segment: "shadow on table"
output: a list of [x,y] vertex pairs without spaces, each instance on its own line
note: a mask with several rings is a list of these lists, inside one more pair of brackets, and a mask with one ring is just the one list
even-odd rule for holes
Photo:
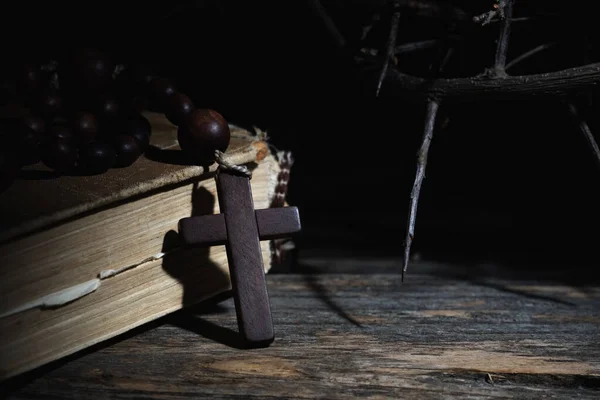
[[[230,313],[231,310],[212,302],[222,301],[231,297],[231,292],[227,292],[213,299],[210,303],[201,305],[201,307],[193,307],[184,312],[173,315],[168,319],[169,323],[179,328],[183,329],[212,341],[237,349],[249,349],[253,347],[245,342],[239,332],[224,326],[221,326],[202,318],[202,315],[213,314]],[[231,313],[231,318],[236,318],[235,313]]]
[[[165,235],[163,250],[166,254],[163,259],[163,269],[183,285],[183,293],[182,304],[186,309],[169,317],[169,323],[214,341],[236,348],[246,348],[239,333],[228,328],[219,326],[200,317],[202,315],[228,312],[227,308],[223,307],[219,303],[231,297],[229,276],[217,265],[210,258],[210,247],[185,247],[180,242],[177,232],[171,231]],[[196,185],[192,197],[192,217],[212,214],[215,206],[215,196],[203,187]],[[203,303],[197,304],[201,297],[206,297],[206,292],[221,292]],[[174,246],[179,249],[171,252]]]
[[[557,292],[542,290],[546,286],[567,287],[589,296],[596,295],[599,282],[597,269],[591,265],[587,269],[584,265],[571,266],[567,261],[562,265],[557,263],[545,269],[541,267],[528,265],[525,257],[516,255],[512,263],[486,262],[481,259],[450,258],[445,256],[438,259],[410,261],[405,284],[417,281],[424,283],[441,279],[450,281],[455,280],[468,282],[474,285],[481,286],[537,300],[552,302],[567,306],[577,305],[571,298],[564,298]],[[316,275],[345,274],[368,275],[377,274],[400,276],[403,257],[386,255],[379,257],[369,254],[354,255],[351,250],[344,249],[337,251],[300,251],[293,273],[304,275],[314,291],[323,292],[323,288],[315,287]],[[526,290],[520,286],[521,282],[533,290]],[[538,286],[540,290],[534,290]]]

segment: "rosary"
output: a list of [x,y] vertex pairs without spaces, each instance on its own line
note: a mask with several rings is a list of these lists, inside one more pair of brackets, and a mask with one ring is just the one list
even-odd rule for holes
[[[224,156],[230,141],[229,125],[222,115],[211,109],[200,109],[168,79],[154,76],[147,71],[133,68],[128,70],[115,65],[101,51],[84,48],[62,69],[53,62],[40,66],[24,65],[20,78],[21,99],[29,112],[19,118],[11,146],[15,151],[11,154],[5,151],[0,154],[0,192],[9,187],[21,167],[41,162],[57,174],[102,174],[112,167],[129,167],[148,149],[152,127],[140,112],[146,108],[148,98],[160,109],[164,110],[166,118],[177,127],[177,139],[184,154],[192,164],[208,167],[217,162],[216,178],[220,214],[183,218],[179,223],[180,238],[185,246],[203,246],[226,245],[233,297],[235,303],[239,332],[249,348],[268,346],[275,338],[260,244],[260,240],[278,240],[301,230],[298,208],[282,206],[259,210],[254,209],[250,182],[252,173],[247,167],[229,163]],[[140,86],[145,96],[137,96]]]

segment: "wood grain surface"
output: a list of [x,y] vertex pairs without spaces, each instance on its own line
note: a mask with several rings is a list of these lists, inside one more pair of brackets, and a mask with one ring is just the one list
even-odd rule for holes
[[3,396],[12,399],[60,398],[65,399],[143,398],[164,399],[195,398],[227,399],[238,398],[352,398],[469,399],[510,398],[531,399],[600,398],[600,286],[567,284],[552,280],[520,280],[465,276],[453,273],[452,269],[423,271],[424,267],[415,265],[404,285],[397,274],[282,274],[267,276],[277,339],[269,348],[245,350],[239,348],[234,306],[231,299],[176,313],[112,341],[108,344],[3,383]]

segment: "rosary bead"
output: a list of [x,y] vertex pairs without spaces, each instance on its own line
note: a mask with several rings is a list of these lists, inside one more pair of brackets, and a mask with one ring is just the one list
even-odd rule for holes
[[97,115],[100,120],[104,122],[111,123],[115,121],[121,114],[121,108],[120,103],[114,94],[106,93],[99,97],[97,104]]
[[58,172],[62,173],[67,172],[75,167],[78,157],[78,152],[76,147],[70,140],[59,138],[47,142],[44,147],[42,155],[42,162],[48,167]]
[[230,130],[227,122],[217,111],[206,109],[197,109],[178,127],[178,139],[181,149],[189,154],[194,161],[200,163],[214,162],[214,156],[215,150],[225,151],[229,145],[230,137]]
[[176,93],[176,88],[173,82],[166,78],[154,78],[150,83],[150,94],[155,105],[161,108],[165,108],[168,103],[168,99]]
[[72,141],[74,137],[73,130],[67,125],[61,123],[57,123],[52,125],[48,133],[48,141],[54,141],[58,139],[63,140]]
[[137,142],[139,146],[142,153],[144,153],[148,147],[150,142],[151,130],[151,125],[145,117],[141,115],[137,115],[127,120],[127,127],[126,134],[134,138]]
[[33,131],[40,140],[43,138],[45,131],[45,123],[43,119],[38,116],[32,115],[31,114],[25,116],[21,119],[20,123],[21,135],[30,132],[28,131]]
[[112,147],[102,142],[95,141],[87,144],[80,151],[80,157],[79,162],[81,169],[85,172],[93,174],[103,173],[114,166],[116,162],[116,152]]
[[73,128],[74,134],[77,139],[81,144],[85,144],[91,142],[95,139],[98,130],[98,126],[96,118],[92,113],[88,112],[80,112],[75,114],[73,122]]
[[141,150],[139,145],[137,141],[133,137],[125,135],[120,135],[114,139],[116,154],[116,166],[121,167],[126,167],[131,165],[139,158],[141,154]]
[[39,97],[34,107],[38,112],[41,116],[47,120],[51,120],[58,115],[63,112],[63,102],[59,92],[53,89],[44,91]]
[[186,95],[182,93],[176,93],[169,97],[169,98],[165,115],[170,122],[175,125],[179,125],[196,109],[191,99]]
[[78,51],[73,60],[72,71],[72,77],[74,78],[76,85],[80,86],[80,89],[96,91],[105,88],[111,83],[115,65],[109,57],[101,51],[90,48],[86,48]]

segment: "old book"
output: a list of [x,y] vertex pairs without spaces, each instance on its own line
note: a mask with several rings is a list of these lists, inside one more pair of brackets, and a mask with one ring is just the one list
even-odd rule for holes
[[[177,163],[179,152],[175,128],[160,114],[146,113],[152,125],[152,150],[130,167],[110,170],[105,174],[93,176],[54,176],[38,165],[23,171],[21,178],[0,196],[1,225],[0,242],[0,379],[8,378],[117,335],[137,326],[230,289],[229,275],[225,247],[191,248],[180,247],[177,238],[178,221],[182,218],[219,212],[214,176],[215,164],[206,171],[201,167]],[[275,197],[279,164],[264,140],[240,128],[232,127],[232,139],[225,156],[229,162],[245,165],[253,171],[251,182],[255,209],[268,208]],[[261,244],[266,273],[271,265],[270,242],[264,240]]]

